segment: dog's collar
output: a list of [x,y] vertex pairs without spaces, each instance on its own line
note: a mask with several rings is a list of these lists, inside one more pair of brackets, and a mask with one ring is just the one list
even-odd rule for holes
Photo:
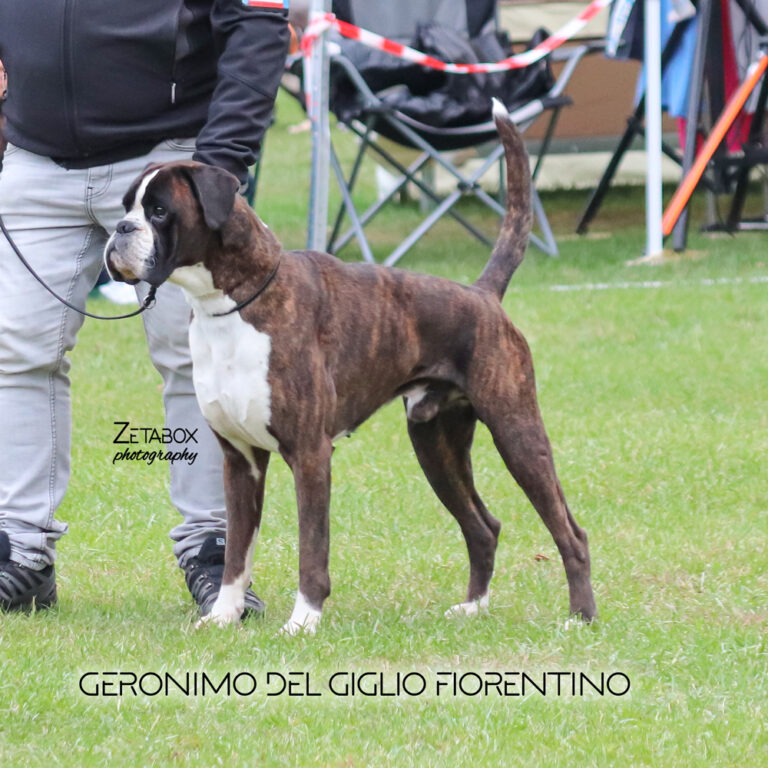
[[254,294],[244,301],[238,304],[230,310],[224,312],[214,313],[212,317],[223,317],[240,311],[256,300],[269,286],[276,276],[281,262],[282,254],[278,259],[273,269],[265,281],[257,290]]

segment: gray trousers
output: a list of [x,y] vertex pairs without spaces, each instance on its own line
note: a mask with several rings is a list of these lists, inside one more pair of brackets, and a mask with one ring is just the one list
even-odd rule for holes
[[[84,317],[61,305],[32,278],[0,234],[0,528],[10,536],[13,561],[38,570],[55,561],[55,543],[67,530],[67,524],[54,518],[69,481],[71,427],[68,352],[73,348]],[[187,159],[192,153],[192,141],[163,142],[146,156],[86,170],[65,170],[51,160],[9,145],[0,177],[0,212],[19,249],[47,284],[60,295],[82,309],[101,271],[104,243],[123,214],[121,200],[130,183],[148,163]],[[158,292],[156,305],[142,315],[151,361],[162,376],[166,427],[196,429],[197,444],[188,446],[199,453],[194,463],[176,462],[171,465],[170,498],[184,519],[171,533],[180,566],[197,551],[207,536],[226,531],[221,449],[199,411],[192,382],[188,335],[190,311],[178,287],[165,283]],[[110,472],[111,450],[123,446],[105,445],[105,472]],[[183,450],[182,446],[154,444],[135,448]],[[136,397],[150,397],[152,392],[135,392]],[[136,466],[136,482],[141,483],[140,467]],[[109,324],[104,324],[103,333],[109,334]],[[119,357],[119,348],[110,352]]]

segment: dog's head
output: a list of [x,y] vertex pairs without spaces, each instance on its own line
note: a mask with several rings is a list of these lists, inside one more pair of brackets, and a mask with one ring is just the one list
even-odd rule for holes
[[122,200],[127,214],[118,224],[105,249],[105,264],[113,278],[132,284],[143,280],[153,285],[160,285],[179,267],[201,263],[217,242],[221,243],[221,234],[235,206],[239,183],[235,176],[219,168],[190,161],[177,163],[148,166],[133,183]]

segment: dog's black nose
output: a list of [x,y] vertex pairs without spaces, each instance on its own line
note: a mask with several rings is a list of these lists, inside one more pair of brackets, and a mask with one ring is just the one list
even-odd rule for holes
[[118,222],[116,229],[117,233],[122,235],[127,234],[134,232],[138,228],[136,224],[129,220],[124,219]]

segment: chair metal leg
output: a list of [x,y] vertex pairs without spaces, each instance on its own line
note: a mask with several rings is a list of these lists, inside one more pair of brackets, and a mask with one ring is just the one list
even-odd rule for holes
[[384,261],[385,266],[392,266],[397,263],[402,256],[430,229],[434,226],[445,213],[459,200],[462,195],[461,191],[456,191],[443,200],[441,204],[426,218],[422,222]]
[[330,160],[332,168],[336,175],[338,183],[344,202],[346,209],[356,233],[359,245],[362,251],[363,257],[368,263],[375,263],[375,259],[370,248],[361,223],[345,181],[344,176],[332,143],[330,149]]
[[[361,139],[361,146],[346,179],[335,150],[330,152],[330,159],[340,187],[343,203],[337,214],[328,243],[330,249],[337,252],[354,238],[358,238],[365,260],[372,261],[373,255],[364,233],[364,227],[405,184],[412,183],[437,206],[389,256],[384,263],[395,264],[443,215],[449,215],[483,243],[491,245],[490,239],[453,208],[464,194],[473,194],[497,214],[505,215],[504,205],[495,200],[480,187],[479,178],[503,155],[503,148],[497,146],[478,171],[467,174],[429,143],[430,130],[425,127],[425,134],[419,131],[421,124],[406,115],[390,111],[370,88],[351,62],[342,55],[334,55],[335,65],[340,67],[362,97],[368,117],[366,124],[352,122],[349,126]],[[364,154],[369,147],[390,166],[402,174],[395,182],[393,189],[361,214],[354,206],[352,194],[359,176]],[[560,105],[550,104],[543,97],[531,101],[511,115],[522,131],[545,111],[552,111],[537,162],[531,175],[535,181],[550,145],[560,113]],[[384,121],[393,129],[395,141],[421,150],[425,154],[407,168],[378,145],[373,128]],[[595,47],[588,45],[581,45],[574,48],[560,49],[551,58],[564,64],[556,81],[546,96],[559,97],[583,56]],[[531,234],[531,243],[550,255],[557,255],[558,248],[535,186],[531,189],[533,212],[540,228],[541,237]],[[455,179],[455,190],[443,200],[428,181],[418,177],[417,173],[430,158]],[[476,133],[478,141],[494,125],[488,120],[488,126],[474,126],[467,130],[447,129],[447,134],[462,135]],[[341,235],[345,212],[350,216],[351,227]],[[501,179],[500,196],[503,204],[504,185]]]
[[[449,210],[448,214],[464,227],[472,234],[482,242],[490,244],[488,238],[463,217],[454,211]],[[374,142],[371,142],[369,146],[380,156],[399,171],[401,174],[405,175],[409,172],[403,165],[382,148]],[[441,198],[417,176],[411,175],[408,180],[418,187],[422,192],[430,197],[438,205],[442,202]],[[434,158],[434,150],[430,152],[424,149],[428,156]]]
[[[444,215],[449,214],[489,248],[493,242],[457,213],[451,209],[466,191],[470,191],[479,199],[500,216],[504,216],[507,211],[478,185],[478,180],[497,160],[503,153],[503,147],[496,148],[483,165],[470,176],[465,176],[448,161],[443,158],[442,166],[457,180],[459,189],[443,200],[432,190],[388,153],[374,142],[370,142],[369,146],[431,198],[438,206],[387,258],[383,263],[390,265],[396,264],[408,250]],[[559,250],[542,204],[536,189],[532,185],[532,203],[534,216],[541,230],[542,238],[532,232],[530,239],[532,244],[547,255],[555,257],[559,255]],[[368,210],[360,220],[364,225],[378,211],[385,201]],[[341,248],[356,232],[350,230],[339,242],[337,247]],[[421,159],[425,160],[434,155],[425,149],[425,154]]]
[[[366,122],[366,129],[361,138],[361,142],[348,180],[346,184],[347,189],[351,195],[364,157],[366,148],[369,142],[369,136],[371,129],[371,121]],[[346,208],[346,204],[342,204],[339,208],[330,237],[327,244],[327,249],[329,253],[333,253],[334,244],[339,232]]]
[[[554,257],[559,256],[559,250],[539,195],[532,179],[531,186],[531,200],[534,218],[538,224],[542,234],[542,238],[531,232],[530,242],[536,247],[547,255]],[[474,194],[483,202],[500,216],[504,216],[506,212],[505,208],[496,200],[479,187],[474,190]]]
[[[382,196],[379,200],[367,209],[360,217],[360,222],[364,226],[412,179],[411,174],[415,174],[430,158],[426,153],[420,156],[415,162],[408,167],[407,174],[402,174],[395,184],[386,195]],[[339,238],[332,253],[338,253],[355,235],[354,228],[350,228],[342,235]]]
[[[416,133],[408,127],[390,120],[390,123],[426,152],[430,154],[437,162],[457,179],[460,187],[470,189],[490,207],[498,212],[498,203],[477,186],[478,173],[469,178],[463,174],[451,163],[443,157]],[[530,241],[538,248],[548,255],[556,257],[559,253],[552,231],[535,187],[532,187],[532,202],[535,217],[539,224],[543,235],[543,240],[535,235],[531,235]],[[484,172],[485,166],[480,173]]]
[[549,256],[555,257],[559,256],[559,250],[538,193],[535,187],[532,187],[531,194],[531,200],[534,216],[540,227],[543,238],[543,240],[532,233],[530,239],[533,244]]
[[439,152],[436,150],[417,133],[406,125],[393,119],[388,115],[385,114],[381,116],[393,127],[407,138],[410,142],[424,151],[430,154],[433,160],[458,179],[464,185],[471,186],[471,182],[451,163]]
[[552,137],[558,121],[562,107],[554,109],[547,126],[544,138],[541,144],[535,167],[532,172],[531,176],[534,182],[537,180],[543,162],[548,152]]
[[[547,255],[554,257],[559,256],[559,251],[545,212],[536,189],[532,182],[531,193],[531,200],[534,218],[537,222],[543,235],[543,239],[532,232],[529,237],[530,243]],[[481,189],[477,189],[474,194],[490,208],[500,216],[504,216],[506,211],[500,204]]]
[[[464,194],[473,194],[499,215],[505,215],[504,206],[487,194],[479,185],[479,179],[503,154],[503,147],[497,147],[477,170],[468,176],[464,173],[420,136],[417,132],[386,114],[379,113],[377,117],[385,120],[412,145],[422,150],[423,155],[407,168],[376,142],[370,139],[371,123],[367,123],[364,131],[354,125],[349,126],[362,140],[348,180],[345,178],[335,151],[331,149],[331,161],[343,198],[343,204],[338,213],[328,245],[330,250],[336,253],[354,237],[358,240],[365,260],[373,263],[374,259],[363,228],[399,190],[408,183],[412,183],[434,202],[437,206],[401,244],[383,262],[392,266],[445,215],[449,215],[487,246],[493,245],[491,240],[452,208]],[[371,206],[361,215],[357,212],[351,194],[359,173],[364,153],[369,147],[402,175],[386,196]],[[557,256],[559,251],[539,196],[532,181],[532,203],[534,216],[541,230],[541,237],[531,233],[530,242],[549,256]],[[442,201],[433,188],[417,176],[417,172],[430,158],[441,166],[456,180],[456,190]],[[561,109],[556,109],[549,122],[542,148],[547,150]],[[350,216],[352,227],[339,237],[344,211]],[[540,154],[532,175],[536,179],[545,151]],[[575,60],[569,63],[573,69]]]
[[[383,263],[387,266],[394,266],[410,248],[414,245],[439,221],[462,196],[461,191],[456,191],[443,200],[440,206],[433,211],[386,259]],[[538,194],[532,189],[532,204],[544,236],[543,240],[534,234],[530,234],[530,242],[547,255],[555,257],[559,255],[556,242],[543,210]]]
[[[440,159],[434,149],[426,141],[422,147],[424,154],[411,166],[407,169],[389,153],[369,138],[367,145],[406,178],[399,180],[395,188],[383,199],[379,201],[361,216],[357,220],[364,226],[407,181],[412,183],[439,205],[441,201],[440,197],[426,184],[416,176],[416,171],[429,159]],[[474,236],[489,247],[493,242],[457,212],[449,210],[448,214],[458,222]],[[355,226],[343,234],[334,245],[334,253],[338,253],[351,239],[357,235]],[[459,176],[466,182],[467,186],[471,186],[471,182],[467,181],[447,160],[443,162],[447,169],[453,168],[452,175]],[[362,138],[366,134],[358,129],[354,124],[349,124],[350,129]]]
[[[461,198],[463,193],[462,189],[458,189],[443,200],[438,206],[390,255],[383,263],[388,266],[395,265],[409,249],[425,235],[452,207]],[[531,242],[546,254],[552,256],[559,256],[559,251],[539,196],[532,183],[531,198],[534,215],[542,231],[543,240],[535,235],[531,235]],[[469,177],[464,177],[476,196],[498,214],[503,216],[506,212],[504,208],[481,188],[477,185],[477,181],[496,160],[492,155],[484,164]]]

